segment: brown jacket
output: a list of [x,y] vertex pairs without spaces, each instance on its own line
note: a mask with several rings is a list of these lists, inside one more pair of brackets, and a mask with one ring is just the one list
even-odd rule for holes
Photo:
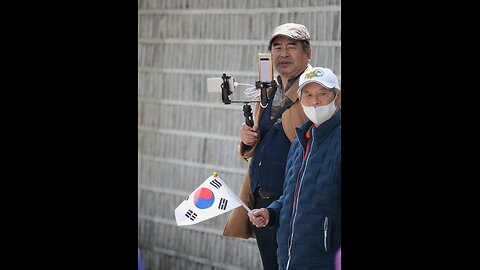
[[[292,106],[284,111],[281,118],[284,131],[289,140],[292,142],[295,136],[295,128],[306,122],[308,120],[298,99],[297,92],[299,84],[299,80],[298,77],[286,93],[286,97],[281,102],[282,107],[287,102],[287,98],[294,102]],[[246,209],[243,207],[238,207],[233,209],[224,227],[223,236],[248,239],[252,237],[255,238],[253,231],[252,225],[249,220]],[[247,169],[243,179],[242,185],[240,190],[239,197],[249,208],[252,208],[254,204],[254,200],[252,192],[250,188],[249,169],[249,164],[247,164]],[[256,144],[252,146],[248,146],[240,142],[237,151],[242,159],[249,159],[253,155]],[[253,114],[254,124],[259,129],[259,120],[261,119],[264,109],[257,103]],[[268,92],[269,98],[271,98],[271,92]],[[309,64],[307,69],[312,68]],[[259,134],[260,139],[261,134]]]

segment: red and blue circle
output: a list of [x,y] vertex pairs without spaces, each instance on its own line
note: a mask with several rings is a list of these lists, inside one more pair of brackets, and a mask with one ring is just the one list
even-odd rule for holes
[[213,193],[210,189],[206,188],[200,188],[195,192],[194,196],[194,200],[193,200],[196,207],[200,209],[204,209],[208,208],[212,206],[215,200],[215,197]]

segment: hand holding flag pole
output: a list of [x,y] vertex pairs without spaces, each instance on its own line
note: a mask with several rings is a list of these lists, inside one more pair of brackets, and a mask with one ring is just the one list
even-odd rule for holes
[[211,218],[218,215],[225,213],[239,206],[243,206],[249,213],[251,210],[220,178],[216,172],[213,172],[211,176],[208,178],[183,201],[175,210],[175,216],[177,225],[192,225]]

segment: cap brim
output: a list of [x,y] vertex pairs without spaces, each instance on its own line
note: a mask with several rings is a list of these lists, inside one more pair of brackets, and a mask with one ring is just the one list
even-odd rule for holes
[[278,37],[280,36],[284,36],[293,40],[295,40],[295,39],[285,34],[280,33],[278,34],[277,34],[271,38],[269,43],[269,47],[272,46],[273,40]]
[[333,85],[330,85],[330,84],[317,81],[318,80],[310,79],[312,80],[308,80],[304,82],[300,87],[299,85],[299,89],[304,87],[306,84],[311,83],[316,83],[324,87],[325,88],[330,89],[334,88],[338,89]]
[[281,36],[287,37],[288,38],[292,40],[299,41],[309,41],[306,39],[297,39],[287,34],[281,33],[279,33],[277,34],[271,38],[269,43],[269,47],[272,46],[273,40],[278,37]]

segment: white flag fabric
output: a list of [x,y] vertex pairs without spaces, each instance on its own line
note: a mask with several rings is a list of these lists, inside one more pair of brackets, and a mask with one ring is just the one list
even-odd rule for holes
[[240,199],[218,176],[218,174],[214,173],[209,177],[196,189],[175,209],[175,216],[177,225],[192,225],[219,215],[227,212],[239,206],[243,205],[243,203]]

